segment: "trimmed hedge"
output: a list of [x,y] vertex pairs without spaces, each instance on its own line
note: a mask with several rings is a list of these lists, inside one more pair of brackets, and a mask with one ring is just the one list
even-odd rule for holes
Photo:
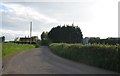
[[89,44],[85,45],[81,44],[74,44],[58,43],[53,43],[48,46],[51,48],[52,52],[62,57],[73,60],[79,62],[95,66],[106,69],[113,70],[113,71],[120,72],[120,70],[117,69],[120,68],[120,60],[119,62],[120,57],[120,53],[118,49],[120,49],[120,45],[113,45],[97,44]]

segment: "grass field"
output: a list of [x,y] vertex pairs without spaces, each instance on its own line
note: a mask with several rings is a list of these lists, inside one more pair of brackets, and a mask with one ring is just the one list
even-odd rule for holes
[[90,44],[86,45],[80,44],[74,44],[58,43],[53,43],[48,46],[51,48],[52,52],[62,57],[75,61],[82,63],[83,63],[95,66],[102,68],[103,68],[115,71],[120,72],[120,70],[117,69],[120,68],[120,51],[117,49],[120,49],[120,45],[113,45],[97,44]]
[[0,42],[0,58],[2,55],[2,44]]
[[2,56],[6,56],[10,55],[19,51],[27,50],[30,49],[35,48],[35,45],[29,44],[23,44],[9,43],[2,43],[4,44],[0,44],[1,47],[2,45],[2,51],[1,49],[0,53]]

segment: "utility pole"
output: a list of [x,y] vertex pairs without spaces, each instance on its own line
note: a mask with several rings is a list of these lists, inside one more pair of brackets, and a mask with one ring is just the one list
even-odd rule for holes
[[30,22],[30,39],[32,35],[32,22]]
[[31,39],[32,35],[32,20],[30,23],[30,43],[31,45],[32,37]]

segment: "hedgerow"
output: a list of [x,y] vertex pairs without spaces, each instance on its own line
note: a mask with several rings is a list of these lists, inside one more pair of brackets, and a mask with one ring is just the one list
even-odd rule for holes
[[119,62],[120,57],[120,53],[118,49],[120,49],[120,45],[116,44],[118,45],[114,45],[98,44],[89,44],[85,45],[81,44],[75,44],[59,43],[53,43],[49,45],[49,46],[53,53],[54,53],[62,57],[73,60],[78,62],[87,64],[95,66],[102,68],[111,70],[115,71],[120,72],[120,70],[117,69],[120,68],[120,60]]

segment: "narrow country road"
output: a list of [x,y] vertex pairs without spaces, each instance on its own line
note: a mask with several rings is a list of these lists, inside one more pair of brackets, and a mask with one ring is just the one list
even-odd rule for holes
[[53,54],[49,49],[50,48],[48,48],[44,46],[39,47],[41,48],[36,48],[29,51],[24,51],[19,53],[11,58],[4,68],[3,70],[3,74],[115,74],[115,72],[109,71],[102,69],[87,65],[74,62],[60,57]]

